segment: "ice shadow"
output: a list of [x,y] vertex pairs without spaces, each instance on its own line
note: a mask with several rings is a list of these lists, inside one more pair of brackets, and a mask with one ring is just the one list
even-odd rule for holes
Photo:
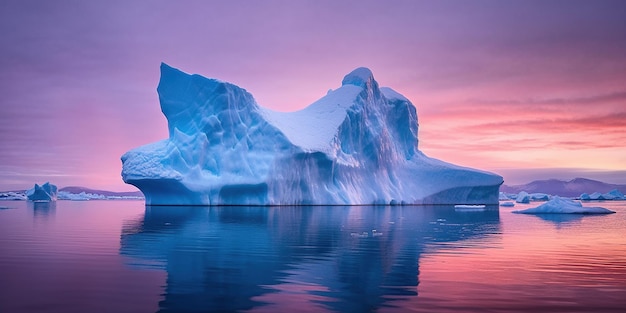
[[163,269],[168,275],[159,312],[230,312],[273,308],[283,311],[296,311],[309,307],[316,311],[366,312],[394,304],[393,299],[416,296],[419,282],[419,258],[431,242],[452,242],[489,236],[501,232],[498,207],[476,212],[456,212],[452,206],[377,206],[183,207],[173,207],[147,207],[143,219],[127,222],[122,228],[120,254],[126,256],[127,264],[134,266]]

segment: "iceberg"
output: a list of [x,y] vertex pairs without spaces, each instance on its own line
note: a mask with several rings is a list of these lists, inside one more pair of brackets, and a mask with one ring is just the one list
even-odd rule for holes
[[364,204],[497,204],[502,177],[489,172],[462,167],[428,157],[418,149],[418,121],[416,109],[409,100],[390,88],[380,87],[368,68],[358,68],[344,77],[341,87],[330,90],[325,96],[302,110],[294,112],[278,112],[259,106],[250,93],[236,85],[198,75],[190,75],[163,63],[157,90],[162,111],[168,122],[169,138],[130,150],[122,156],[122,179],[142,190],[147,205],[314,205],[337,204],[349,205]]
[[607,193],[603,195],[610,197],[611,197],[615,200],[622,200],[626,199],[625,195],[620,191],[616,189],[614,189],[610,191]]
[[34,187],[26,191],[26,196],[29,201],[43,202],[57,201],[57,186],[53,185],[47,182],[42,185],[35,184]]
[[591,200],[622,200],[626,199],[626,198],[623,193],[616,189],[614,189],[606,193],[595,192],[591,194],[583,193],[578,197],[582,200],[590,201]]
[[550,200],[537,207],[523,210],[518,210],[512,211],[513,213],[532,214],[550,214],[554,213],[565,214],[605,214],[616,213],[613,211],[599,207],[584,207],[581,202],[556,196]]
[[530,203],[530,196],[527,192],[523,191],[522,191],[517,195],[516,199],[515,197],[517,203]]
[[515,205],[515,203],[511,201],[505,201],[507,202],[502,202],[501,201],[500,206],[505,207],[514,207]]
[[512,200],[506,195],[507,194],[503,192],[499,192],[499,200]]
[[530,196],[531,200],[536,201],[547,201],[550,199],[550,195],[543,193],[531,193]]

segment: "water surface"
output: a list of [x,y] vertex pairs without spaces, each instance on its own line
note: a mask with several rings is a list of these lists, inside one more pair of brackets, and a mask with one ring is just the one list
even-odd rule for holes
[[538,205],[517,205],[513,208],[489,207],[485,210],[456,210],[450,206],[369,207],[145,207],[141,201],[59,201],[53,204],[3,201],[0,206],[13,208],[0,210],[0,312],[384,312],[546,312],[622,312],[626,304],[626,201],[587,204],[606,207],[619,213],[599,216],[577,215],[520,215],[510,211]]

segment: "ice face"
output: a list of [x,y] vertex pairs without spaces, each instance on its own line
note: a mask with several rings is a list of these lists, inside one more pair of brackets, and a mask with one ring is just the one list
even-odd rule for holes
[[162,111],[168,120],[169,138],[165,140],[131,150],[122,156],[124,181],[137,187],[144,193],[147,205],[220,205],[227,204],[250,205],[319,204],[497,204],[499,187],[503,177],[490,173],[457,166],[427,157],[418,148],[418,123],[416,109],[408,99],[389,88],[380,88],[369,68],[359,68],[344,77],[341,86],[302,110],[288,113],[261,108],[247,91],[229,83],[185,73],[162,63],[158,92]]
[[34,187],[26,191],[26,195],[28,200],[33,201],[39,201],[43,202],[56,201],[57,199],[57,187],[47,182],[42,185],[35,184]]

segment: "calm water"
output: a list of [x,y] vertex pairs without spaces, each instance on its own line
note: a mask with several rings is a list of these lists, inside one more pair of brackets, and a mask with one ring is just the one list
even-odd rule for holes
[[452,207],[230,207],[212,208],[190,207],[145,207],[141,201],[60,201],[52,205],[21,202],[0,202],[0,206],[15,208],[0,210],[0,312],[402,312],[623,312],[626,307],[626,202],[604,202],[600,204],[619,213],[601,216],[575,216],[565,215],[539,216],[511,214],[512,210],[536,205],[526,205],[475,212],[457,211]]

